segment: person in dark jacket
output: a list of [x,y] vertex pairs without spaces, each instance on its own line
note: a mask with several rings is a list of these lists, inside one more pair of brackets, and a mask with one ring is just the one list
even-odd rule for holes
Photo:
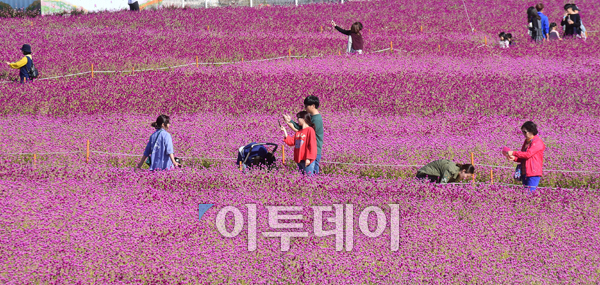
[[544,38],[542,28],[542,24],[540,14],[539,16],[535,7],[529,7],[527,11],[529,33],[532,39],[536,42],[543,42]]
[[22,84],[26,82],[32,81],[29,75],[29,71],[31,70],[33,61],[32,60],[31,50],[31,46],[27,44],[24,44],[21,49],[24,56],[22,59],[14,63],[6,62],[11,68],[16,69],[20,69],[20,81]]
[[529,189],[530,192],[534,192],[539,184],[543,173],[543,164],[545,145],[544,143],[538,135],[537,125],[529,120],[522,125],[521,130],[525,138],[525,140],[520,151],[509,151],[505,154],[509,160],[520,163],[520,178],[524,186]]
[[353,23],[350,30],[345,30],[336,25],[332,19],[331,23],[334,28],[341,33],[349,36],[348,40],[348,44],[347,53],[354,53],[363,54],[363,43],[364,45],[363,38],[361,32],[363,28],[362,23],[358,22]]
[[130,11],[140,11],[139,4],[137,0],[128,0],[128,4],[130,8]]
[[432,162],[424,166],[417,171],[416,177],[420,179],[427,179],[432,182],[439,183],[450,183],[458,181],[467,179],[471,179],[475,172],[474,166],[470,164],[458,164],[450,160],[446,159],[440,159]]
[[575,36],[579,36],[581,33],[581,19],[579,14],[574,11],[579,11],[579,8],[573,4],[564,7],[567,13],[561,22],[561,25],[565,27],[564,36],[566,38],[570,38]]

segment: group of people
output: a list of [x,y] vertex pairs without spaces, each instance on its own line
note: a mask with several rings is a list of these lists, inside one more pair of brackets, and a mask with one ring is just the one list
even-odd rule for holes
[[[320,173],[320,165],[322,154],[323,138],[324,132],[323,121],[318,109],[320,104],[317,96],[309,96],[304,99],[304,109],[296,114],[297,123],[288,115],[283,115],[284,121],[290,129],[294,131],[294,135],[289,135],[285,126],[280,126],[280,130],[283,131],[283,142],[289,146],[294,146],[294,161],[297,165],[300,172],[309,176]],[[510,161],[519,163],[515,171],[514,178],[518,180],[532,192],[536,190],[540,182],[542,174],[545,145],[539,136],[536,124],[528,120],[521,127],[521,131],[525,139],[520,151],[513,151],[504,146],[501,153]],[[171,135],[168,131],[171,125],[169,116],[161,115],[150,125],[156,130],[150,137],[138,166],[139,169],[145,164],[149,165],[149,170],[166,170],[181,166],[179,161],[174,155],[174,149]],[[475,173],[475,167],[471,164],[459,164],[447,159],[440,159],[427,164],[417,171],[416,178],[422,180],[426,180],[436,183],[451,183],[471,179]]]
[[[564,38],[581,38],[586,39],[587,35],[586,30],[581,20],[580,11],[579,7],[576,4],[570,3],[563,6],[565,12],[560,22],[562,27],[563,33],[562,38],[558,30],[558,24],[555,22],[550,22],[548,17],[544,13],[545,6],[541,2],[534,7],[530,7],[527,9],[528,29],[528,33],[533,41],[538,42],[557,40],[561,40]],[[505,45],[501,35],[501,45]]]
[[[514,179],[520,181],[530,192],[534,192],[538,186],[540,182],[543,170],[543,162],[545,145],[538,134],[537,125],[531,121],[527,121],[521,126],[521,131],[525,139],[520,151],[513,151],[506,147],[502,148],[502,154],[510,161],[519,163],[515,170]],[[432,162],[419,169],[416,176],[418,179],[429,180],[436,183],[450,183],[471,179],[475,173],[475,169],[473,165],[469,164],[459,164],[447,159],[440,159]]]

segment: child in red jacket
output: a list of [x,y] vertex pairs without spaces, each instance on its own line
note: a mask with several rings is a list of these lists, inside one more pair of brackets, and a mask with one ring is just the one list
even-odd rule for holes
[[297,164],[301,172],[310,175],[313,173],[315,164],[314,161],[317,157],[317,143],[315,130],[309,113],[305,111],[302,111],[297,114],[298,122],[301,128],[300,130],[296,132],[294,136],[288,136],[286,129],[282,125],[280,129],[284,131],[284,142],[290,146],[294,146],[294,160]]

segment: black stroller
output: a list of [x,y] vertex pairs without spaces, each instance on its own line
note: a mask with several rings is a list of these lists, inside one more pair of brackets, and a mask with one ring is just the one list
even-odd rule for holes
[[[270,170],[276,166],[276,159],[274,155],[279,145],[272,143],[259,143],[253,142],[245,146],[239,147],[238,154],[236,164],[243,168],[253,168],[257,167],[263,169],[261,168],[265,167]],[[272,146],[273,148],[271,152],[269,152],[266,146]]]

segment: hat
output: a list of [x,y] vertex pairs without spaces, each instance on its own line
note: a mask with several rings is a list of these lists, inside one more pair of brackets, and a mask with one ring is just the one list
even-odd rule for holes
[[572,4],[571,7],[573,11],[580,11],[580,9],[574,4]]
[[26,44],[24,44],[21,49],[24,53],[25,52],[31,53],[31,49],[30,45]]

